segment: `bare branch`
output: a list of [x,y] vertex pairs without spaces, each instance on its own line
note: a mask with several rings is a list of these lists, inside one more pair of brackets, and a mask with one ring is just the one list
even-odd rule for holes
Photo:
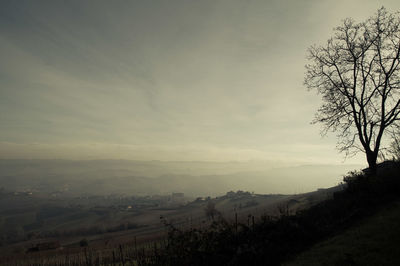
[[323,104],[318,110],[313,122],[323,124],[322,132],[334,131],[338,132],[338,149],[347,154],[361,150],[366,153],[368,162],[372,168],[375,165],[385,131],[390,131],[392,127],[399,126],[400,114],[400,21],[398,14],[391,14],[381,7],[375,15],[362,23],[356,23],[351,19],[345,19],[340,27],[336,27],[334,36],[323,46],[313,46],[309,48],[308,58],[311,63],[306,66],[305,84],[309,90],[315,89],[322,96]]

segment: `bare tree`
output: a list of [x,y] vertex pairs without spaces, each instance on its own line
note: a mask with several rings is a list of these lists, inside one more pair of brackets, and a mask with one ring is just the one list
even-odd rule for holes
[[339,27],[335,28],[334,35],[325,46],[311,46],[308,51],[308,58],[311,63],[306,66],[305,84],[310,90],[315,89],[322,97],[323,103],[317,112],[313,122],[323,124],[322,134],[332,131],[338,132],[338,147],[340,151],[344,151],[348,154],[360,151],[365,153],[369,166],[372,171],[376,170],[377,159],[381,149],[384,133],[390,131],[399,122],[400,104],[400,62],[399,58],[400,52],[400,19],[398,14],[390,13],[383,7],[373,16],[360,24],[349,18],[345,19]]

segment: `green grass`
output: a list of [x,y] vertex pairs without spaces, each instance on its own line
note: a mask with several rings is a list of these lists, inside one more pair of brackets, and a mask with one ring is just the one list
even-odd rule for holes
[[300,265],[361,265],[365,266],[390,265],[400,265],[400,202],[396,202],[379,211],[377,214],[365,219],[341,233],[331,238],[317,244],[308,250],[300,254],[291,262],[284,264],[285,266]]

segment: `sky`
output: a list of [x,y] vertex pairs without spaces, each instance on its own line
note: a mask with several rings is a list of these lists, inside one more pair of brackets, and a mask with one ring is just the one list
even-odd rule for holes
[[366,163],[362,154],[345,160],[345,156],[337,151],[335,133],[321,138],[320,126],[310,124],[321,101],[316,92],[310,92],[303,86],[307,48],[314,44],[324,44],[344,17],[351,17],[358,21],[365,20],[383,5],[391,12],[400,10],[400,1],[323,1],[319,0],[267,1],[240,0],[220,1],[52,1],[14,1],[2,0],[0,7],[0,158],[110,159],[216,161],[276,160],[291,162],[301,161],[313,163]]

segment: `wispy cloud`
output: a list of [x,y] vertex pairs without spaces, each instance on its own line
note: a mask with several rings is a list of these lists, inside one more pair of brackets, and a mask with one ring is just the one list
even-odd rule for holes
[[[3,157],[50,157],[56,154],[60,157],[121,156],[132,158],[170,158],[240,158],[268,158],[275,155],[285,159],[301,156],[312,159],[325,157],[329,160],[341,160],[334,152],[335,137],[320,140],[318,127],[308,125],[318,105],[318,97],[307,92],[302,85],[306,48],[314,42],[325,41],[334,26],[345,16],[360,17],[375,11],[377,6],[356,1],[360,8],[352,10],[344,9],[345,1],[336,2],[334,9],[328,1],[310,1],[303,3],[296,1],[154,1],[99,1],[95,3],[78,1],[4,1],[0,10],[0,143]],[[386,1],[388,8],[400,7],[396,1]],[[117,147],[126,147],[130,152],[121,152]]]

